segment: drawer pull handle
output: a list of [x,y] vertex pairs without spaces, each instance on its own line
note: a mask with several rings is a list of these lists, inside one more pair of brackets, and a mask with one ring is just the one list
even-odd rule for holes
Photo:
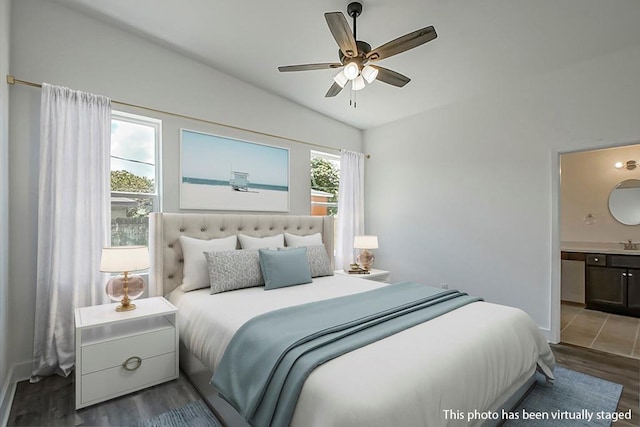
[[597,258],[594,258],[594,261],[597,262],[599,261],[599,258],[595,257]]
[[[122,365],[123,368],[128,371],[133,371],[137,369],[141,366],[142,362],[142,358],[135,356],[131,356],[133,357],[128,358]],[[133,367],[129,367],[130,362],[135,362],[135,364]]]

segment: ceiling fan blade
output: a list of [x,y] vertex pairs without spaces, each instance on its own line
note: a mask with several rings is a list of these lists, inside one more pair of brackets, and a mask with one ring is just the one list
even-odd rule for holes
[[325,97],[333,97],[337,95],[342,89],[342,87],[335,82],[334,82],[326,94]]
[[330,30],[340,49],[345,56],[350,58],[358,55],[358,50],[355,39],[348,24],[344,15],[340,12],[329,12],[324,14],[327,23]]
[[330,69],[338,68],[344,65],[340,63],[319,63],[315,64],[309,64],[297,65],[281,66],[277,68],[280,72],[303,71],[315,70]]
[[379,71],[376,77],[376,80],[398,87],[402,87],[409,83],[411,79],[399,73],[389,69],[377,66],[371,66]]
[[367,54],[367,60],[374,61],[384,59],[403,52],[421,45],[430,41],[436,38],[437,34],[433,26],[429,26],[405,35],[382,45],[373,50]]

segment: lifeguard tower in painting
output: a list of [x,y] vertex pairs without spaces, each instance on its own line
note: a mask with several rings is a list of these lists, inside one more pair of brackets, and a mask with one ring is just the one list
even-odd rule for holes
[[233,171],[229,182],[231,186],[233,191],[237,191],[248,192],[249,176],[248,172],[243,172]]

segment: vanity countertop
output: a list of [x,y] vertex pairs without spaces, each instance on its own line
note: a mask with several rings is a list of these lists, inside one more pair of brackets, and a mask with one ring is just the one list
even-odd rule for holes
[[566,252],[594,253],[609,254],[636,255],[640,255],[640,250],[624,250],[622,244],[614,242],[610,243],[598,242],[561,242],[561,251]]

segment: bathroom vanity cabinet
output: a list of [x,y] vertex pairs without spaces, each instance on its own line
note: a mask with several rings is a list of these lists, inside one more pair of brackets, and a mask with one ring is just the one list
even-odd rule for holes
[[585,300],[587,308],[627,315],[640,317],[640,256],[634,255],[602,254],[588,253],[585,258]]

